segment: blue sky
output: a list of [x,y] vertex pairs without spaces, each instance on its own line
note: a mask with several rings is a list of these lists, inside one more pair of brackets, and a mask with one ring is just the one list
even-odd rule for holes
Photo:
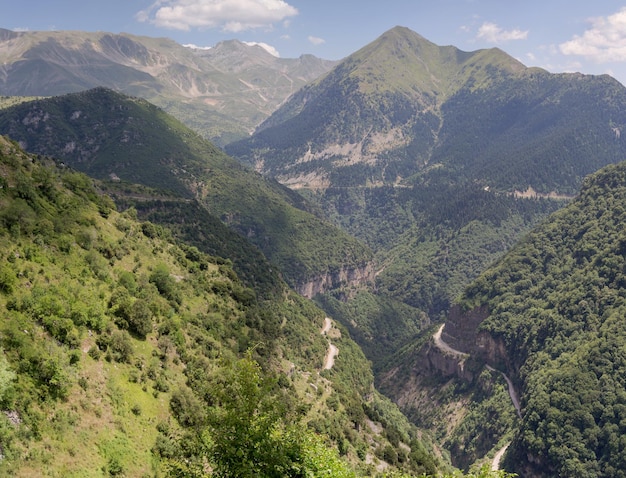
[[602,0],[399,0],[369,1],[317,0],[0,0],[0,27],[15,30],[72,30],[120,32],[151,36],[169,37],[180,43],[207,47],[223,40],[235,38],[243,41],[264,43],[281,57],[296,57],[306,52],[327,59],[340,59],[359,49],[396,25],[406,26],[438,45],[453,45],[465,51],[494,47],[499,47],[528,66],[539,66],[553,72],[609,73],[626,85],[626,1]]

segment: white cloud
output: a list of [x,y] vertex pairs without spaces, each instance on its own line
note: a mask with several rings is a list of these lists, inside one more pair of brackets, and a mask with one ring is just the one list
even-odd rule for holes
[[289,17],[297,15],[299,10],[282,0],[157,0],[151,7],[137,13],[136,18],[140,21],[144,22],[148,21],[160,27],[183,30],[189,30],[193,28],[219,28],[228,32],[239,32],[259,28],[270,28],[274,23],[283,21]]
[[321,38],[313,36],[308,36],[308,41],[314,45],[320,45],[325,43],[325,40]]
[[184,44],[183,46],[187,48],[199,50],[209,50],[213,48],[210,46],[201,47],[194,44]]
[[626,61],[626,6],[616,13],[607,17],[594,18],[590,20],[591,28],[585,31],[582,36],[575,35],[572,39],[559,45],[560,52],[566,55],[575,55],[584,57],[598,63]]
[[508,30],[504,30],[496,24],[491,22],[484,22],[480,27],[477,34],[477,39],[485,40],[491,43],[500,43],[513,40],[525,40],[528,36],[528,31],[523,31],[518,29]]
[[264,49],[269,53],[274,56],[280,58],[280,54],[276,48],[266,43],[260,42],[248,42],[244,41],[243,43],[249,46],[258,46]]

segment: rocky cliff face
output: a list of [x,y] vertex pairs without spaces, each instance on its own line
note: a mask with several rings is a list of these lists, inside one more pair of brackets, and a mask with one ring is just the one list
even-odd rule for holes
[[470,355],[475,360],[486,363],[499,370],[504,371],[510,376],[517,377],[520,364],[514,364],[507,352],[503,339],[499,337],[494,337],[486,331],[479,330],[479,325],[491,314],[487,306],[480,306],[465,312],[456,304],[450,311],[442,335],[442,339],[453,348]]
[[349,286],[359,286],[374,282],[375,271],[372,263],[368,263],[357,267],[344,267],[335,272],[329,272],[304,283],[300,284],[295,287],[298,293],[303,296],[310,299],[317,295],[328,291],[332,289]]
[[472,382],[474,378],[474,374],[471,369],[473,367],[468,367],[467,361],[469,357],[461,357],[457,354],[451,354],[444,351],[430,343],[429,343],[423,352],[425,357],[423,364],[428,372],[434,372],[447,378],[454,376],[468,382]]

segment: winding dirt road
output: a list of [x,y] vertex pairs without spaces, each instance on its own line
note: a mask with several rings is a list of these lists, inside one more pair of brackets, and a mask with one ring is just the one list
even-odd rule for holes
[[[329,347],[324,360],[323,370],[329,370],[334,366],[335,359],[339,352],[338,348],[329,341]],[[332,327],[332,321],[329,317],[325,317],[324,322],[323,328],[321,330],[321,335],[328,335],[328,333]]]
[[326,335],[330,330],[332,326],[332,322],[330,318],[325,316],[323,328],[321,329],[321,333],[322,335]]
[[[460,359],[464,359],[468,357],[468,354],[466,354],[453,348],[443,341],[441,337],[445,324],[442,324],[439,328],[433,335],[433,339],[436,347],[440,349],[444,353],[454,356]],[[519,397],[510,378],[503,372],[495,369],[487,364],[486,368],[491,371],[497,371],[503,376],[507,384],[509,395],[519,418],[522,418]],[[494,472],[500,469],[500,462],[510,443],[507,443],[504,447],[497,452],[492,461],[491,468]]]
[[335,359],[335,358],[338,354],[338,348],[334,345],[329,343],[329,348],[324,361],[324,365],[323,369],[325,370],[329,370],[333,367]]
[[[433,336],[434,344],[443,352],[449,354],[461,359],[467,358],[468,354],[464,353],[453,348],[443,341],[441,337],[445,324],[442,324]],[[490,366],[486,364],[486,368],[491,371],[497,371],[501,373],[507,383],[509,395],[519,417],[522,418],[519,397],[510,378],[505,373]]]
[[434,341],[437,348],[438,348],[443,352],[450,355],[454,356],[460,359],[464,359],[468,357],[468,354],[464,353],[453,348],[443,341],[441,337],[445,324],[442,324],[433,336]]
[[492,471],[496,471],[500,469],[500,463],[503,456],[510,444],[511,443],[507,443],[506,445],[497,452],[492,461],[491,468]]
[[512,382],[508,376],[504,372],[497,370],[490,366],[486,364],[486,368],[491,371],[496,371],[500,373],[504,378],[507,383],[508,389],[509,394],[512,402],[517,412],[519,418],[522,418],[521,412],[521,408],[519,398]]

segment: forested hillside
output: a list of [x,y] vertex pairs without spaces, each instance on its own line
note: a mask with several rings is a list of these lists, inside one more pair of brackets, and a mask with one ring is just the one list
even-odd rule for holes
[[195,200],[206,210],[256,245],[272,263],[276,264],[291,287],[302,286],[321,277],[338,277],[344,271],[367,269],[372,256],[368,248],[327,221],[316,216],[315,209],[300,196],[270,179],[264,178],[244,167],[162,110],[141,99],[127,97],[103,88],[25,103],[0,111],[0,132],[18,141],[27,151],[57,158],[79,170],[99,179],[140,184],[175,194],[187,200]]
[[479,348],[467,351],[480,355],[494,366],[503,367],[513,379],[521,393],[523,419],[506,456],[506,468],[530,476],[614,477],[626,475],[625,449],[622,438],[626,431],[624,427],[626,359],[624,352],[624,316],[626,309],[626,241],[623,228],[626,217],[626,162],[606,168],[585,180],[580,196],[534,231],[500,261],[474,281],[462,297],[460,307],[466,311],[487,308],[488,316],[477,329]]
[[[0,413],[1,473],[10,476],[161,476],[166,473],[204,474],[206,463],[229,476],[240,473],[259,473],[264,476],[321,476],[331,469],[333,476],[373,475],[378,462],[416,472],[434,472],[439,465],[405,418],[373,389],[371,370],[361,351],[337,325],[326,336],[320,333],[324,323],[324,313],[285,287],[269,301],[238,280],[229,260],[201,253],[197,248],[176,241],[169,230],[136,219],[136,211],[117,212],[111,199],[101,194],[87,176],[22,152],[16,144],[0,137],[0,257],[0,304],[4,312],[0,330]],[[322,370],[330,339],[341,352],[330,369]],[[244,453],[247,458],[232,461],[233,453]]]

